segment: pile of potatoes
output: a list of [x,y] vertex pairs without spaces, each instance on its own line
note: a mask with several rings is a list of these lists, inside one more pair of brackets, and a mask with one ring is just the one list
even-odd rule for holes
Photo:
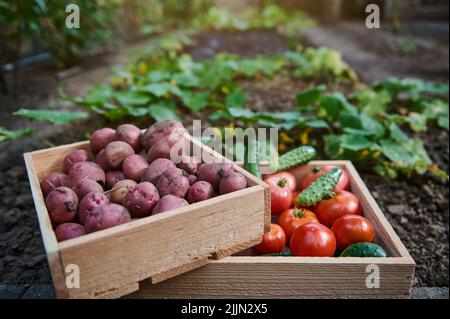
[[55,232],[58,242],[125,223],[135,219],[161,213],[211,198],[217,195],[233,192],[247,187],[247,180],[244,175],[234,170],[231,163],[202,163],[200,159],[182,154],[180,163],[174,163],[170,158],[170,150],[177,143],[182,140],[185,129],[179,121],[167,120],[152,124],[143,134],[137,126],[125,123],[115,129],[103,128],[96,131],[92,134],[90,141],[91,152],[82,149],[74,151],[66,156],[63,161],[63,173],[57,172],[51,173],[41,181],[41,187],[52,223],[56,227]]

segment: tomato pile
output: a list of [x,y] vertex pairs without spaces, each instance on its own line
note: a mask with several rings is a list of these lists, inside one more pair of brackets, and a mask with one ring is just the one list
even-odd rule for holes
[[350,190],[350,180],[347,172],[341,169],[341,175],[329,189],[333,189],[333,192],[312,206],[306,207],[299,205],[297,199],[302,192],[309,187],[317,187],[318,183],[315,183],[319,178],[332,170],[335,166],[312,167],[311,172],[304,177],[299,186],[295,177],[290,173],[285,171],[266,176],[263,180],[270,186],[271,195],[272,219],[277,223],[272,223],[270,231],[264,234],[262,242],[252,248],[254,255],[265,255],[322,257],[345,256],[372,257],[382,257],[386,256],[383,248],[373,243],[375,239],[375,229],[369,220],[362,216],[363,210],[359,200]]

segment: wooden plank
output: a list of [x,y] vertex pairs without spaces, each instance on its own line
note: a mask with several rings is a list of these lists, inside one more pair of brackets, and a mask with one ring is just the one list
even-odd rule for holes
[[40,189],[40,184],[33,157],[30,153],[25,153],[24,157],[27,173],[30,181],[30,185],[35,206],[39,222],[39,225],[50,269],[55,288],[55,291],[58,298],[65,298],[69,296],[66,294],[65,277],[64,272],[62,267],[59,254],[58,243],[52,227],[51,221],[48,214],[42,192]]
[[213,254],[213,258],[217,260],[220,259],[227,257],[244,250],[254,246],[262,242],[262,236],[260,236],[256,238],[251,240],[226,249],[217,251]]
[[[334,257],[328,262],[323,261],[329,258],[319,258],[306,262],[303,258],[291,257],[229,257],[222,260],[211,262],[206,266],[194,271],[152,286],[146,283],[141,284],[140,290],[128,297],[133,298],[240,298],[408,298],[414,269],[413,265],[403,262],[403,258],[391,258],[391,262],[382,262],[378,260],[358,258],[338,263]],[[366,266],[371,263],[376,263],[380,271],[380,288],[367,289],[366,282],[367,277]]]
[[130,294],[134,292],[139,290],[139,283],[135,282],[137,283],[132,283],[128,285],[117,288],[113,288],[107,291],[101,292],[94,292],[90,294],[90,298],[97,299],[116,299]]
[[151,282],[154,284],[161,282],[168,279],[193,270],[203,266],[207,264],[208,262],[208,257],[200,257],[196,259],[183,264],[183,265],[176,267],[164,272],[162,272],[156,275],[151,277]]

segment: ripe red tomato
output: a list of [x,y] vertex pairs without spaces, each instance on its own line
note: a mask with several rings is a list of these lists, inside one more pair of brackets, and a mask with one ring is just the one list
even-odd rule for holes
[[345,190],[336,192],[334,197],[330,199],[323,200],[316,205],[314,210],[320,222],[326,226],[330,228],[339,217],[350,214],[362,215],[362,208],[358,199],[355,195]]
[[291,190],[291,191],[295,191],[297,188],[297,182],[295,176],[288,172],[282,171],[284,172],[280,172],[270,175],[267,176],[266,179],[280,179],[278,180],[285,179],[286,181],[286,183]]
[[[318,179],[319,177],[328,172],[332,169],[336,167],[337,166],[326,165],[328,166],[313,167],[310,173],[303,178],[301,184],[301,189],[303,190],[308,187],[311,183]],[[343,170],[342,169],[342,174],[334,190],[336,192],[342,190],[348,190],[349,188],[349,177],[347,172]]]
[[338,248],[342,251],[346,248],[352,244],[359,242],[373,242],[375,238],[375,231],[372,225],[368,219],[364,217],[357,215],[344,215],[336,220],[332,226],[332,230],[335,234]]
[[286,236],[284,231],[279,225],[275,224],[271,224],[270,231],[264,234],[263,238],[261,243],[257,245],[252,247],[253,252],[257,255],[274,253],[278,253],[283,251],[285,247],[286,241]]
[[271,210],[272,214],[276,215],[280,215],[285,209],[289,208],[292,202],[292,191],[289,187],[286,179],[277,177],[272,177],[268,177],[263,180],[270,186],[271,192]]
[[334,234],[330,229],[323,225],[318,223],[307,223],[297,228],[291,238],[290,245],[291,255],[296,256],[321,257],[333,257],[336,249],[336,239]]
[[289,241],[292,235],[297,228],[304,224],[312,222],[319,222],[315,214],[311,211],[304,209],[290,208],[292,209],[287,209],[283,211],[279,218],[278,223],[282,227],[286,234],[287,241]]

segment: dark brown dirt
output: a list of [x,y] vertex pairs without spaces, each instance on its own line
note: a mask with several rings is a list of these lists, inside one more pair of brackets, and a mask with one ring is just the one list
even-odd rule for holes
[[[395,181],[389,181],[367,172],[368,168],[358,167],[363,177],[387,217],[417,263],[417,269],[414,285],[419,286],[448,286],[448,183],[428,176],[421,178],[401,178]],[[45,143],[25,138],[19,142],[0,143],[0,283],[51,283],[50,277],[27,178],[22,161],[22,152],[48,147]],[[271,31],[253,31],[251,32],[210,32],[200,34],[197,38],[197,45],[189,52],[197,59],[207,58],[216,53],[224,51],[246,56],[279,53],[284,50],[287,39]],[[312,84],[290,80],[282,77],[276,77],[272,81],[244,82],[243,87],[247,94],[247,106],[254,110],[276,111],[290,109],[294,103],[296,92]],[[433,128],[427,133],[421,135],[432,159],[448,172],[448,132]],[[84,131],[92,131],[97,124],[86,124],[60,128],[56,131],[51,125],[38,124],[39,129],[47,131],[46,137],[54,144],[62,144],[84,139]],[[18,105],[25,105],[37,100],[40,107],[57,104],[54,93],[55,86],[48,87],[44,85],[35,90],[30,86]],[[106,75],[95,69],[91,72],[83,72],[78,79],[82,88],[78,89],[76,84],[71,85],[71,94],[82,94],[83,90],[90,85],[106,79]],[[27,127],[29,123],[21,122],[11,125],[12,117],[1,112],[0,125],[15,128]],[[358,73],[375,79],[379,74],[368,74],[373,70],[357,63],[353,65]],[[192,118],[205,118],[197,114],[190,114],[185,119],[185,124],[189,125]],[[428,78],[428,75],[417,69],[414,76]],[[23,75],[31,82],[34,76],[43,76],[29,73]],[[374,59],[381,63],[385,63],[385,57],[381,54]],[[7,112],[11,112],[14,107],[14,100],[10,102]],[[403,75],[394,68],[389,75]],[[75,127],[79,127],[72,134],[66,134]],[[415,60],[411,60],[409,65],[414,65]],[[101,75],[93,78],[92,73]],[[441,77],[432,75],[433,80]],[[355,35],[355,43],[360,39]]]

